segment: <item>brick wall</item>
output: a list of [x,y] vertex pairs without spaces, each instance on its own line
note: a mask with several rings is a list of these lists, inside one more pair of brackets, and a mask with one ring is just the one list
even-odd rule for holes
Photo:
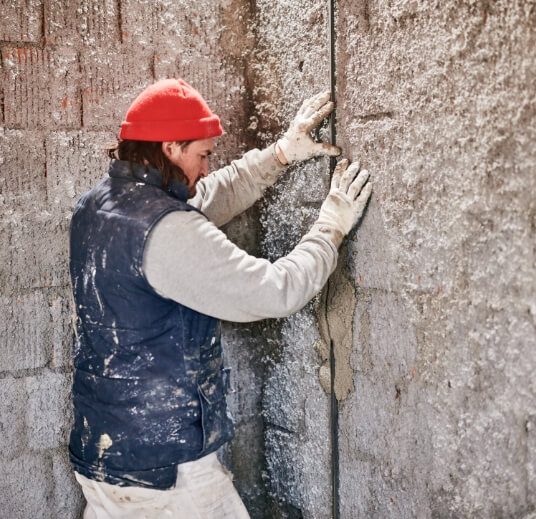
[[[69,395],[71,380],[71,309],[68,273],[68,230],[71,211],[78,197],[105,174],[108,162],[102,148],[113,141],[129,104],[143,88],[158,78],[182,76],[199,89],[224,122],[226,135],[219,140],[214,166],[227,161],[245,147],[246,134],[243,121],[247,99],[245,95],[242,57],[225,49],[236,46],[229,32],[241,34],[240,22],[234,21],[232,2],[139,2],[112,0],[93,1],[15,0],[1,2],[0,33],[1,73],[0,152],[0,299],[2,303],[0,330],[0,467],[0,516],[8,518],[72,518],[81,515],[82,500],[68,464],[67,445],[71,414]],[[232,21],[235,31],[224,28]]]

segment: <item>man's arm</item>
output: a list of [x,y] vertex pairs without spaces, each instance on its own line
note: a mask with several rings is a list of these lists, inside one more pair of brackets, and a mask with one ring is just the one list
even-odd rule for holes
[[277,143],[262,151],[253,150],[245,154],[243,158],[201,180],[197,185],[197,193],[190,201],[191,205],[200,209],[218,226],[223,225],[252,205],[256,200],[260,198],[267,187],[274,184],[288,163],[305,160],[322,155],[335,156],[340,154],[340,149],[328,143],[316,142],[311,138],[311,131],[316,127],[332,112],[334,105],[330,100],[330,92],[324,92],[304,101],[288,130]]
[[343,238],[356,223],[363,211],[371,192],[367,171],[359,172],[359,166],[355,164],[348,167],[348,161],[341,161],[335,170],[330,192],[322,205],[318,220],[291,253],[273,263],[251,256],[235,245],[211,222],[197,212],[174,212],[167,215],[156,225],[149,235],[144,253],[143,270],[148,281],[159,294],[207,315],[237,322],[247,322],[266,318],[287,316],[303,307],[323,286],[336,265],[337,249]]
[[335,267],[338,254],[336,246],[327,234],[316,232],[306,235],[291,253],[273,263],[267,260],[251,256],[231,242],[220,229],[197,212],[174,212],[167,215],[156,225],[149,235],[144,255],[143,269],[148,281],[157,293],[202,313],[221,319],[238,322],[248,322],[262,319],[287,316],[303,307],[322,287]]
[[230,165],[212,173],[198,183],[196,195],[187,202],[202,211],[218,227],[223,225],[255,203],[262,195],[265,189],[275,183],[286,167],[277,158],[274,145],[263,150],[253,149],[245,154],[241,159],[233,161]]

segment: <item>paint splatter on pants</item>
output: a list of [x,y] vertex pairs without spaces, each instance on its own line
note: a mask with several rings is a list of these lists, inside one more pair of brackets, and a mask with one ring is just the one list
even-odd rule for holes
[[82,488],[87,504],[84,514],[84,519],[152,519],[160,518],[181,519],[249,519],[249,515],[233,485],[231,474],[218,462],[215,452],[199,460],[179,465],[176,486],[168,490],[159,490],[136,487],[122,487],[91,480],[77,473],[75,475]]

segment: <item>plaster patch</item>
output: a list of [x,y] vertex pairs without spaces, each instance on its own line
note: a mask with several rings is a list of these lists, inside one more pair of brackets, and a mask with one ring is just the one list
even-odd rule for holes
[[[347,270],[344,266],[344,261],[340,257],[339,265],[331,277],[327,288],[323,294],[322,301],[318,312],[319,328],[323,344],[316,344],[316,349],[323,361],[319,374],[320,382],[324,390],[328,393],[331,386],[329,367],[329,354],[331,341],[333,343],[335,362],[335,380],[333,384],[337,401],[345,400],[354,389],[353,380],[353,371],[350,364],[350,359],[353,342],[352,338],[354,309],[356,304],[355,290]],[[328,380],[330,384],[326,388]]]

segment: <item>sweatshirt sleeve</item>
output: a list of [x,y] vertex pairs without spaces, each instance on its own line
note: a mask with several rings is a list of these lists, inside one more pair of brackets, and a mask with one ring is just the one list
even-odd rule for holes
[[251,256],[231,242],[214,224],[195,211],[168,213],[149,234],[144,253],[143,268],[147,280],[159,295],[173,300],[197,311],[224,320],[239,322],[249,322],[267,318],[285,317],[302,308],[323,286],[335,267],[338,255],[337,248],[329,237],[313,228],[288,255],[274,262]]
[[275,183],[281,173],[287,167],[280,163],[275,152],[275,144],[261,151],[257,149],[249,150],[241,159],[234,161],[228,166],[212,173],[200,181],[197,185],[197,194],[187,203],[199,209],[218,227],[223,225],[255,203],[260,198],[267,187]]

